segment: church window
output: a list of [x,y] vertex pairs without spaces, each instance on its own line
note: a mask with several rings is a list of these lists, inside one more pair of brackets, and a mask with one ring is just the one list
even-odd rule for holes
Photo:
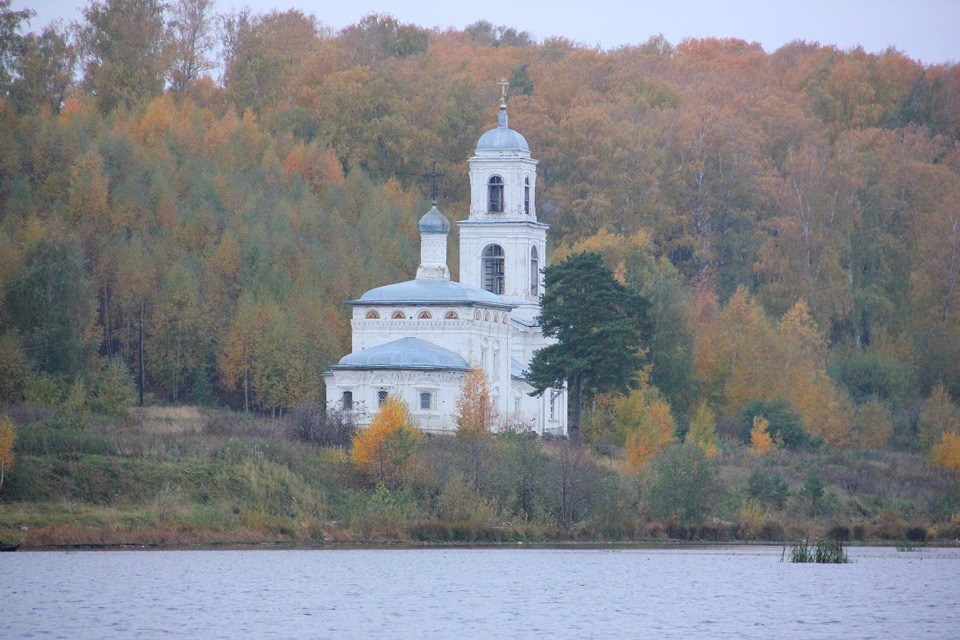
[[382,389],[377,391],[377,397],[378,407],[383,405],[386,401],[388,396],[388,391]]
[[401,319],[405,319],[406,317],[403,311],[401,310],[395,310],[391,315],[391,319],[396,319],[394,320]]
[[482,318],[480,310],[476,310],[475,313],[474,319],[479,322]]
[[432,410],[433,406],[433,394],[430,392],[420,392],[420,410],[427,411]]
[[540,272],[538,251],[536,246],[531,247],[530,272],[530,294],[536,297],[539,293],[539,278]]
[[504,180],[499,176],[493,175],[488,182],[488,212],[493,213],[502,213],[504,210]]
[[549,421],[556,421],[556,396],[551,392],[549,403]]
[[508,317],[506,313],[505,312],[502,316],[501,320],[504,325],[508,324]]
[[525,215],[530,215],[530,179],[525,177],[524,188],[524,211]]
[[367,319],[379,319],[380,317],[379,313],[375,310],[369,310],[365,315],[366,320]]
[[488,322],[489,322],[491,318],[490,313],[488,310],[484,315],[484,320]]
[[492,244],[483,249],[482,256],[483,288],[486,290],[496,294],[503,294],[505,289],[504,286],[504,252],[502,247],[496,244]]
[[419,318],[417,319],[432,319],[432,315],[429,311],[425,310],[419,313],[417,317]]
[[456,311],[451,310],[451,311],[446,312],[445,316],[444,317],[445,320],[456,320],[460,319]]
[[351,391],[344,391],[342,395],[342,408],[348,411],[353,409],[353,395]]
[[494,375],[498,375],[500,367],[500,355],[498,347],[495,344],[493,351],[493,367]]

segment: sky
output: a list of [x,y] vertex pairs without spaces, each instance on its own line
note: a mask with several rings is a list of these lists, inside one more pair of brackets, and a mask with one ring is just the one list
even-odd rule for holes
[[[645,42],[650,36],[662,33],[673,45],[688,37],[731,37],[760,43],[768,53],[795,39],[835,45],[844,50],[860,45],[868,52],[879,53],[892,46],[927,65],[960,61],[960,0],[726,0],[722,2],[679,0],[513,0],[490,3],[456,0],[239,0],[216,0],[217,10],[225,13],[248,6],[256,13],[297,8],[337,31],[354,23],[369,13],[388,13],[404,23],[413,23],[424,27],[461,28],[480,20],[529,32],[536,40],[559,35],[580,43],[605,49]],[[32,8],[37,14],[29,28],[36,31],[54,19],[79,20],[88,0],[12,0],[13,9]]]

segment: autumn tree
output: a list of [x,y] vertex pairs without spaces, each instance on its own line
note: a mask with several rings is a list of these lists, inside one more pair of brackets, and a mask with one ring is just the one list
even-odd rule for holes
[[699,447],[709,459],[715,458],[718,452],[715,424],[716,417],[706,402],[700,402],[696,407],[687,432],[684,442]]
[[368,427],[357,432],[352,440],[351,459],[363,471],[378,482],[394,489],[402,484],[404,475],[413,457],[420,432],[413,422],[406,404],[400,399],[394,396],[388,396],[375,415]]
[[9,417],[3,416],[0,420],[0,490],[2,490],[3,483],[6,473],[10,471],[14,467],[15,455],[14,448],[16,437],[15,427],[12,421]]
[[74,85],[73,71],[77,57],[77,48],[63,28],[56,25],[51,25],[44,28],[39,35],[31,33],[24,37],[21,50],[13,65],[16,78],[10,84],[9,94],[11,101],[20,113],[38,112],[47,107],[54,113],[59,112],[67,97],[68,92]]
[[478,368],[471,368],[464,377],[464,384],[456,403],[456,410],[453,417],[457,425],[457,439],[470,471],[470,480],[475,488],[479,487],[491,441],[491,430],[494,426],[495,410],[491,397],[488,380],[483,370]]
[[22,22],[28,21],[35,15],[34,11],[28,9],[18,10],[10,10],[11,0],[0,0],[0,94],[5,94],[9,89],[15,74],[15,62],[23,44],[23,37],[20,33]]
[[922,446],[927,449],[936,445],[940,440],[942,435],[946,433],[960,434],[960,411],[953,402],[943,386],[936,386],[928,399],[923,403],[918,424],[918,437]]
[[179,93],[186,91],[190,83],[214,67],[213,51],[216,44],[216,25],[213,0],[177,0],[170,5],[170,15],[169,26],[171,34],[172,59],[169,72],[171,89]]
[[668,403],[658,396],[654,389],[638,389],[627,395],[615,399],[613,405],[613,423],[625,447],[627,461],[631,468],[637,471],[641,470],[662,451],[676,442],[676,426]]
[[753,419],[752,427],[750,431],[749,443],[750,445],[749,450],[752,455],[759,456],[768,454],[776,449],[776,443],[769,431],[769,421],[761,415],[756,415]]
[[128,106],[160,94],[163,88],[164,59],[163,55],[166,35],[162,3],[157,0],[95,0],[83,10],[85,22],[81,28],[81,41],[85,58],[83,87],[97,97],[101,110],[108,112],[121,105]]
[[568,433],[575,442],[579,442],[582,410],[584,395],[615,389],[626,389],[634,385],[634,376],[644,362],[643,335],[646,328],[648,300],[616,281],[599,254],[584,252],[544,269],[545,291],[541,299],[540,321],[545,335],[556,338],[557,342],[535,352],[527,379],[538,395],[549,389],[567,384],[570,396],[570,411]]

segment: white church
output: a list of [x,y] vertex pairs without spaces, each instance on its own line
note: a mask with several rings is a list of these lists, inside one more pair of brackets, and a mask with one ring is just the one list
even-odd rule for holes
[[451,280],[447,261],[448,219],[434,206],[420,219],[421,261],[415,279],[368,290],[359,299],[347,302],[352,306],[352,351],[324,373],[328,407],[351,411],[358,427],[366,427],[388,395],[397,395],[406,403],[420,428],[429,432],[454,432],[456,405],[469,367],[480,368],[486,373],[498,426],[532,430],[539,434],[565,435],[567,431],[567,390],[549,389],[537,398],[529,395],[532,390],[524,375],[535,352],[549,343],[537,322],[542,285],[541,270],[546,264],[546,225],[536,219],[536,166],[525,137],[509,128],[505,97],[501,101],[497,127],[481,135],[469,164],[471,198],[469,218],[460,222],[460,283]]

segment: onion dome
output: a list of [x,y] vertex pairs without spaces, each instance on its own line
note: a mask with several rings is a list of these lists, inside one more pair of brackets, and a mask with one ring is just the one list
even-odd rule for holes
[[448,234],[451,227],[449,220],[442,214],[435,205],[420,219],[418,225],[420,233]]

